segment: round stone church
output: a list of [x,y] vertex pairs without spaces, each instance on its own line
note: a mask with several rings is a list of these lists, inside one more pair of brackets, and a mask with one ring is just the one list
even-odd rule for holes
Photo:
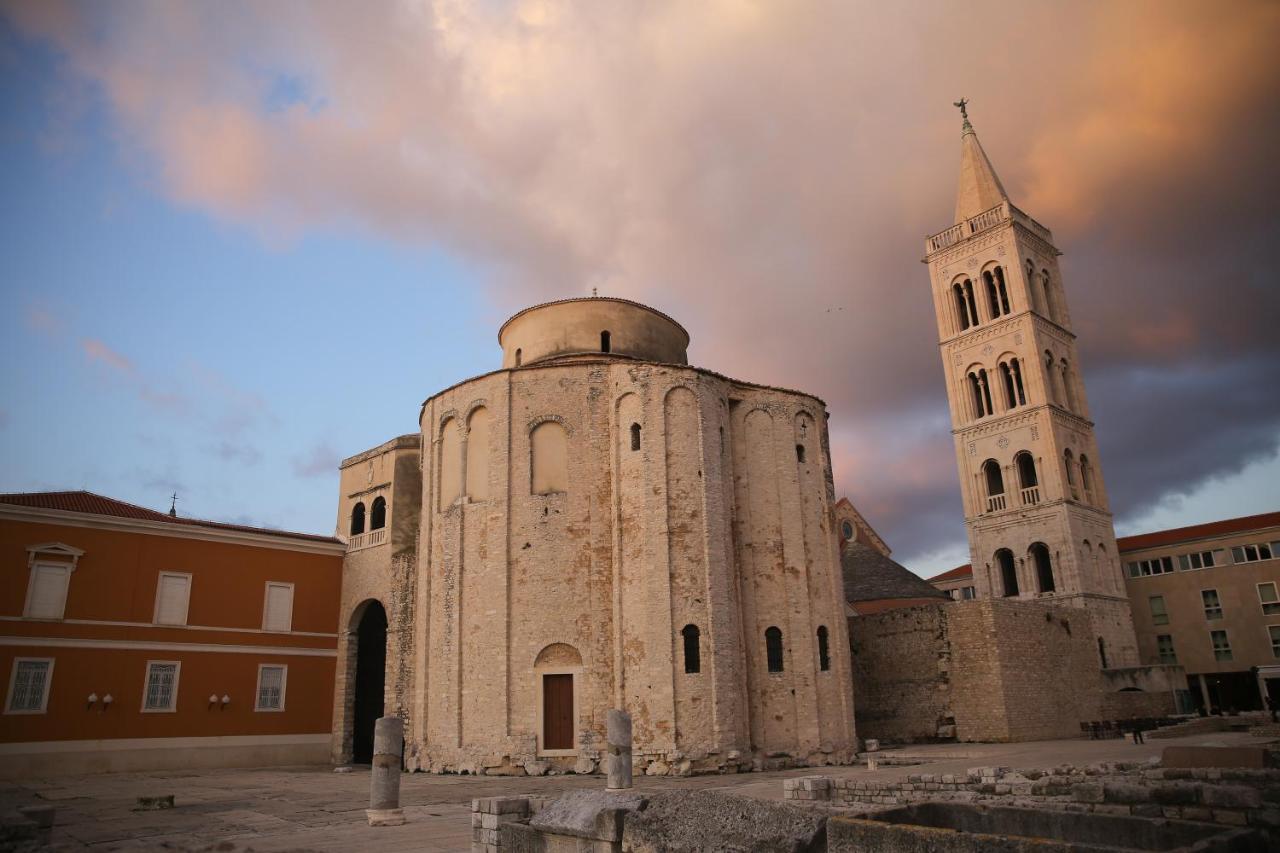
[[680,774],[849,761],[855,747],[852,684],[824,403],[811,395],[732,379],[687,364],[688,333],[675,320],[643,304],[596,296],[537,305],[512,316],[499,331],[502,367],[433,394],[420,409],[419,430],[347,459],[341,465],[338,529],[346,540],[333,744],[335,762],[369,760],[374,719],[387,713],[404,717],[408,769],[494,774],[594,771],[605,753],[605,712],[620,707],[633,715],[636,772]]

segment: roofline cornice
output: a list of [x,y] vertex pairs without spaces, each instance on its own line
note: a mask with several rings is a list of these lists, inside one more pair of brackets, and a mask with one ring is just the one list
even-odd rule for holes
[[152,535],[315,554],[340,556],[345,554],[346,546],[336,539],[332,541],[296,539],[287,534],[255,533],[195,525],[181,524],[32,507],[2,504],[0,508],[0,521],[8,521],[45,524],[58,524],[75,527]]

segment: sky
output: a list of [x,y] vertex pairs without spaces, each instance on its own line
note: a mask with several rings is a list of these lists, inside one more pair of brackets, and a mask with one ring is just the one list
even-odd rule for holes
[[604,4],[527,0],[343,3],[48,2],[0,2],[0,253],[0,491],[88,489],[151,507],[204,518],[329,534],[335,527],[338,461],[416,427],[419,403],[435,391],[500,364],[496,329],[527,304],[591,293],[640,300],[676,317],[691,332],[690,362],[744,380],[803,389],[828,402],[836,491],[849,496],[907,567],[928,576],[969,559],[922,238],[952,225],[960,143],[959,96],[1014,203],[1054,230],[1115,522],[1120,535],[1280,509],[1280,284],[1273,257],[1280,233],[1280,5],[1273,2],[787,3],[720,0]]

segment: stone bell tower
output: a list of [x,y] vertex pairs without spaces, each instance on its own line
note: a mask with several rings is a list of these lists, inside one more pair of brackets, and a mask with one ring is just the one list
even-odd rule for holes
[[1011,203],[967,116],[966,101],[962,100],[961,164],[954,225],[926,239],[926,258],[932,286],[977,596],[1052,599],[1055,603],[1089,610],[1103,668],[1139,665],[1136,641],[1083,381],[1052,232]]

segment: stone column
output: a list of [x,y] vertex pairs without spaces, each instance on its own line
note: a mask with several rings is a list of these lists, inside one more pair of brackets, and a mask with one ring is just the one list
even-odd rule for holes
[[371,773],[371,790],[370,807],[366,813],[370,826],[393,826],[405,823],[399,797],[401,762],[403,747],[403,721],[397,716],[387,716],[377,719],[375,726],[374,746]]
[[612,790],[620,790],[632,788],[632,720],[630,714],[620,709],[610,709],[607,713],[607,738],[608,750],[607,789]]

